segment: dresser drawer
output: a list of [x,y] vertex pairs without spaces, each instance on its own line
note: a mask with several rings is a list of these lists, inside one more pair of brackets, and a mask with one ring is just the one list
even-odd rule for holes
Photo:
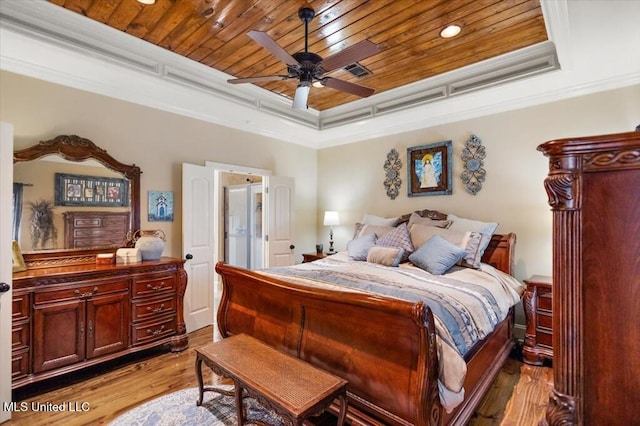
[[12,370],[12,381],[25,377],[30,374],[29,367],[29,349],[24,349],[19,351],[13,351],[11,360]]
[[18,322],[14,321],[12,324],[12,350],[17,350],[29,347],[30,339],[30,323],[27,321]]
[[129,287],[129,282],[125,279],[121,279],[123,280],[103,283],[98,283],[81,285],[74,287],[49,291],[36,292],[34,296],[34,301],[35,305],[49,302],[58,301],[73,300],[81,298],[86,298],[94,296],[99,296],[105,294],[128,291]]
[[12,321],[17,321],[24,320],[29,318],[30,306],[30,294],[16,294],[14,291],[12,302]]
[[160,275],[147,276],[134,279],[133,288],[133,298],[146,297],[154,296],[174,292],[176,287],[175,275],[165,274],[158,274]]
[[150,318],[161,316],[170,312],[175,312],[176,308],[176,303],[175,296],[171,295],[166,297],[156,298],[149,300],[146,299],[133,302],[133,321],[146,320]]
[[176,324],[176,319],[175,314],[171,316],[159,319],[147,321],[134,325],[132,331],[132,345],[135,346],[142,345],[175,334]]

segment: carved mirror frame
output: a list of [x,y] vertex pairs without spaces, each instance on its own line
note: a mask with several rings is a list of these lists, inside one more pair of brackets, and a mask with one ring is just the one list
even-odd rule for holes
[[[77,162],[92,159],[112,170],[119,173],[130,181],[131,234],[140,227],[140,176],[142,172],[138,166],[125,164],[120,162],[107,153],[107,151],[95,145],[91,140],[75,135],[60,135],[52,139],[43,141],[36,145],[20,150],[14,151],[13,162],[17,163],[31,161],[49,155],[58,155],[66,160]],[[99,252],[105,252],[105,247],[101,248],[73,249],[56,249],[30,253],[26,251],[23,255],[27,268],[45,267],[60,264],[71,264],[89,262],[95,262],[95,254]]]

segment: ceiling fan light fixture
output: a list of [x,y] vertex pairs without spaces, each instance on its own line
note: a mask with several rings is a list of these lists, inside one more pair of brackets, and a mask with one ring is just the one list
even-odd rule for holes
[[454,37],[461,33],[461,27],[457,25],[453,24],[449,25],[440,31],[440,37],[445,38],[445,39]]
[[308,82],[303,82],[297,86],[296,91],[294,97],[292,108],[295,109],[307,109],[308,97],[311,88]]
[[147,5],[152,5],[156,3],[156,0],[137,0],[139,3]]

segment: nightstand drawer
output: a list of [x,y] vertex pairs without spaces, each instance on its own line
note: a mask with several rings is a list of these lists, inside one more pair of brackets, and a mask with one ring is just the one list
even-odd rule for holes
[[537,319],[537,324],[538,328],[540,328],[551,331],[553,329],[552,322],[552,318],[551,313],[538,312]]
[[537,344],[548,348],[552,348],[552,335],[553,334],[545,332],[539,331],[538,332],[536,336]]
[[552,311],[552,300],[551,293],[545,293],[541,294],[541,292],[538,288],[538,297],[537,301],[538,309],[540,310],[544,310],[550,312]]

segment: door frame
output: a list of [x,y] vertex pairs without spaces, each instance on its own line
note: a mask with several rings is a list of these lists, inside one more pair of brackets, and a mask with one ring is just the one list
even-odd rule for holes
[[[214,206],[215,214],[213,220],[214,224],[213,231],[217,239],[217,242],[214,248],[214,253],[215,263],[224,260],[224,247],[220,245],[224,243],[224,190],[221,184],[221,174],[226,173],[240,174],[261,176],[263,177],[272,175],[272,171],[270,170],[249,167],[231,164],[214,162],[210,161],[205,161],[205,166],[213,168],[214,176]],[[219,276],[216,273],[214,280],[215,290],[220,290]],[[264,178],[262,181],[264,187]]]

